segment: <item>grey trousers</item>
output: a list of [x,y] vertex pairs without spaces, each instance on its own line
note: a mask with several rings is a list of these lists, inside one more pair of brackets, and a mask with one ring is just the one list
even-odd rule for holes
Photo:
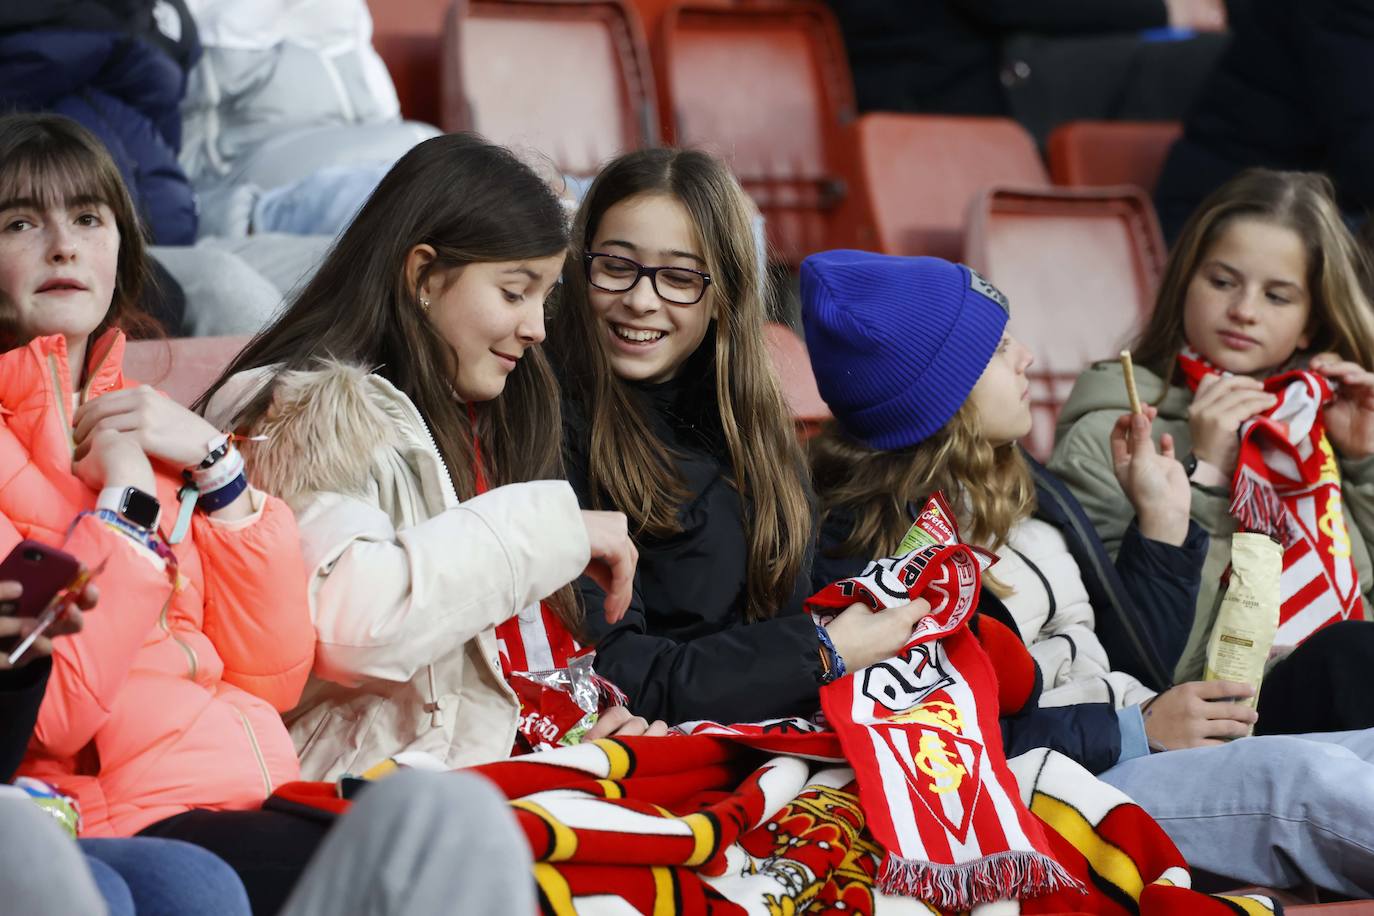
[[332,829],[288,901],[282,916],[356,916],[530,914],[537,912],[530,850],[505,799],[486,780],[472,774],[407,771],[387,778],[368,788],[353,809]]
[[309,280],[322,261],[333,239],[329,237],[270,234],[227,239],[207,238],[185,247],[153,246],[148,251],[174,277],[186,295],[186,312],[181,333],[192,336],[248,335],[256,333],[274,317],[291,294]]

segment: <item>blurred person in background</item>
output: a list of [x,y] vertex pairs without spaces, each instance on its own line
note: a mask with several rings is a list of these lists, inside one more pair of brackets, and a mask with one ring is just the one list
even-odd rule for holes
[[861,111],[891,111],[1015,117],[1042,143],[1056,123],[1078,119],[1179,120],[1224,47],[1227,12],[1224,0],[1036,0],[947,0],[918,4],[879,0],[827,0],[842,27]]
[[1326,172],[1335,184],[1338,204],[1350,224],[1364,219],[1374,203],[1374,101],[1368,90],[1374,83],[1374,3],[1369,0],[1253,0],[1232,10],[1232,43],[1203,87],[1185,123],[1185,133],[1170,153],[1156,190],[1156,205],[1165,235],[1171,242],[1204,198],[1248,167],[1261,166],[1277,170]]

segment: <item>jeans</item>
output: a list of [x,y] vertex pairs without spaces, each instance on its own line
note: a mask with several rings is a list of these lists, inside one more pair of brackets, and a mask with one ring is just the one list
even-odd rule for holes
[[1293,736],[1262,736],[1239,739],[1223,745],[1157,753],[1120,763],[1099,777],[1127,794],[1160,824],[1191,866],[1243,882],[1282,888],[1308,883],[1354,898],[1374,897],[1374,729]]
[[248,916],[250,911],[243,884],[225,862],[201,848],[180,841],[136,838],[82,839],[79,843],[112,916],[124,913],[135,913],[139,916],[156,916],[194,913],[200,916]]

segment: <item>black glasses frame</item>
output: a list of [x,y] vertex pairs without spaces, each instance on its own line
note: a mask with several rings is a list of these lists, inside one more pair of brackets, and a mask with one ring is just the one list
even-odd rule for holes
[[[584,255],[584,271],[589,284],[602,291],[615,293],[626,292],[633,289],[644,276],[648,276],[655,294],[665,301],[675,305],[692,305],[702,301],[713,280],[708,273],[690,268],[671,266],[647,267],[632,259],[619,255],[602,252],[589,252]],[[683,302],[662,294],[657,285],[657,274],[664,270],[682,271],[695,274],[701,278],[703,282],[700,294],[689,302]],[[612,258],[633,265],[637,272],[632,281],[622,289],[611,289],[595,283],[592,279],[592,261],[598,257]]]

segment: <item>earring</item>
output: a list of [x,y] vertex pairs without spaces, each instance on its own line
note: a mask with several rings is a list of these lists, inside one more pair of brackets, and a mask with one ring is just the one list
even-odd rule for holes
[[430,301],[427,297],[422,296],[419,298],[419,302],[422,308],[425,312],[429,312],[431,304]]

